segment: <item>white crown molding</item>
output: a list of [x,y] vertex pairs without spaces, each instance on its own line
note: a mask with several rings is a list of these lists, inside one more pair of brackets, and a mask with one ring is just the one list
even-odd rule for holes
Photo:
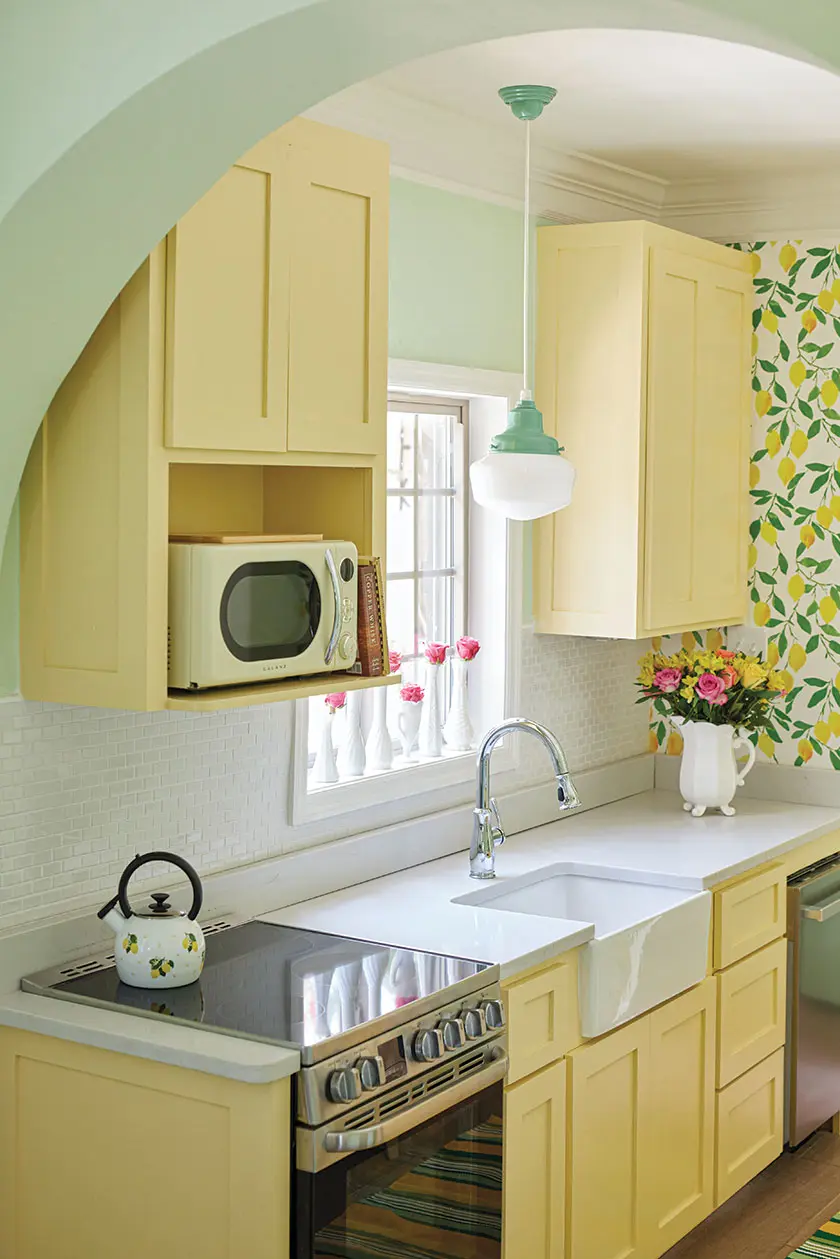
[[[798,172],[744,172],[717,180],[666,180],[575,152],[562,152],[534,143],[532,197],[535,216],[556,223],[643,218],[707,238],[724,241],[800,236],[804,233],[836,233],[840,228],[840,162],[836,173],[824,156]],[[314,119],[382,139],[391,146],[393,175],[519,210],[522,204],[522,149],[517,132],[500,119],[498,126],[480,122],[438,105],[427,103],[372,83],[361,83],[309,110]]]

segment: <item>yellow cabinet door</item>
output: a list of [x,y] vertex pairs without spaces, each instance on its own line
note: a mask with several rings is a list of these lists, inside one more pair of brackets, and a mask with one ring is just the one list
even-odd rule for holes
[[785,939],[780,939],[716,975],[718,994],[718,1048],[717,1087],[723,1088],[784,1044],[786,1028],[786,994],[788,943]]
[[641,1195],[648,1224],[649,1254],[661,1255],[710,1214],[714,1206],[715,1061],[715,981],[712,977],[682,996],[660,1007],[649,1016],[650,1042],[650,1088],[645,1102],[643,1122],[649,1126],[652,1160],[642,1184]]
[[566,1061],[560,1061],[506,1090],[504,1104],[503,1259],[565,1259]]
[[290,246],[288,179],[289,146],[279,131],[227,172],[173,229],[166,241],[167,267],[165,440],[170,447],[218,450],[281,452],[286,449],[287,411],[289,250]]
[[512,1084],[557,1060],[581,1041],[578,1005],[578,951],[570,951],[551,966],[527,977],[505,985],[504,992],[508,1021],[509,1067],[507,1079]]
[[750,433],[750,318],[753,298],[751,276],[708,260],[654,245],[650,252],[645,493],[643,631],[654,635],[674,628],[743,622],[747,608],[748,445]]
[[570,1085],[570,1136],[567,1187],[570,1214],[567,1244],[570,1259],[639,1259],[646,1254],[645,1221],[640,1207],[642,1186],[648,1184],[651,1159],[649,1127],[644,1122],[644,1103],[649,1094],[650,1046],[649,1019],[643,1018],[598,1040],[582,1046],[569,1055]]
[[294,451],[362,454],[384,451],[387,398],[387,330],[389,158],[386,145],[297,118],[284,130],[291,138],[291,252],[288,402],[288,449]]
[[716,1156],[716,1193],[715,1206],[719,1206],[781,1154],[784,1140],[784,1046],[717,1093]]

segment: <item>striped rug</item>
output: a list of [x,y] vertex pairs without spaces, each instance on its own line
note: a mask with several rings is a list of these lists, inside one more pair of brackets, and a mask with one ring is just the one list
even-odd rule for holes
[[840,1259],[840,1215],[835,1215],[789,1256],[789,1259],[797,1259],[797,1257],[808,1257],[808,1259]]

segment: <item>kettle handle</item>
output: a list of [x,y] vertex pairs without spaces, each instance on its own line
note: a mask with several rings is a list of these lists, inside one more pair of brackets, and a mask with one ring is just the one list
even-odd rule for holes
[[125,918],[129,918],[132,912],[127,893],[128,883],[135,872],[143,865],[155,861],[162,861],[180,868],[188,876],[193,892],[193,903],[186,917],[194,921],[197,917],[203,903],[203,888],[198,875],[192,865],[179,855],[166,852],[155,851],[142,855],[137,855],[125,868],[120,878],[117,897],[121,912]]

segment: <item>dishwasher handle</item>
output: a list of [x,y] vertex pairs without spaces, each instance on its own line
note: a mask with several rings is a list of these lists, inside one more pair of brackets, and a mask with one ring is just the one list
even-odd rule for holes
[[823,901],[810,905],[803,906],[801,911],[802,917],[818,922],[824,922],[840,914],[840,894],[835,894]]

